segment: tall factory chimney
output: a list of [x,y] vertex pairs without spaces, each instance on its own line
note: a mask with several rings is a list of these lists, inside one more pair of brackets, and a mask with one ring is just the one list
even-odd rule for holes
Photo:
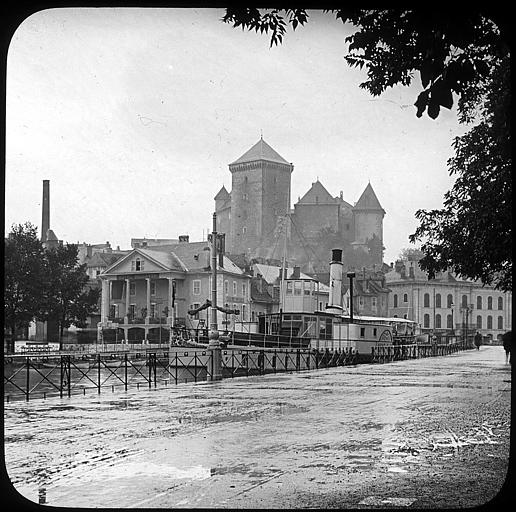
[[42,210],[41,238],[41,242],[45,242],[47,237],[47,232],[50,228],[50,208],[49,185],[49,180],[43,180],[43,187]]

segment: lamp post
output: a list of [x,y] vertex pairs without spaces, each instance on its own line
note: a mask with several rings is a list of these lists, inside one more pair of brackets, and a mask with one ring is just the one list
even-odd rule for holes
[[353,323],[353,280],[355,277],[355,272],[349,272],[348,271],[347,276],[349,278],[350,286],[350,323]]

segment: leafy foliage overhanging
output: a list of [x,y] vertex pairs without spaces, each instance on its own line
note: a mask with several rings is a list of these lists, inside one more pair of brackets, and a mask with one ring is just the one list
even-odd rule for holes
[[[420,225],[410,238],[411,242],[421,241],[424,255],[419,264],[432,277],[437,272],[451,268],[464,277],[481,281],[506,291],[512,289],[512,241],[510,123],[508,111],[510,104],[510,14],[508,10],[484,9],[437,9],[432,6],[427,8],[366,10],[357,8],[332,10],[336,18],[355,27],[356,31],[346,38],[348,53],[344,58],[350,66],[366,70],[368,79],[359,85],[376,97],[394,85],[408,86],[413,82],[415,72],[419,73],[422,89],[414,103],[417,118],[425,114],[436,120],[442,107],[452,109],[456,96],[458,121],[475,125],[469,132],[453,141],[455,156],[448,161],[449,173],[458,177],[452,189],[445,194],[443,209],[415,212]],[[284,9],[228,8],[222,20],[236,27],[271,34],[270,47],[281,43],[289,25],[294,29],[307,23],[309,15],[305,9]]]

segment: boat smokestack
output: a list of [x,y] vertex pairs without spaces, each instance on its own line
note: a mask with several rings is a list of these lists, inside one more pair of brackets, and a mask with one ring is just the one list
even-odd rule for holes
[[43,180],[42,212],[41,237],[41,242],[45,242],[47,237],[47,232],[50,228],[50,209],[49,184],[49,180]]
[[342,314],[343,311],[341,302],[342,300],[342,275],[343,271],[342,254],[342,249],[332,249],[332,259],[330,263],[330,283],[329,302],[325,312],[338,314]]

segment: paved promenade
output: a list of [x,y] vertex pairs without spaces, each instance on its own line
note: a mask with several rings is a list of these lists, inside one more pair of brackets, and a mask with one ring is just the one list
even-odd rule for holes
[[505,479],[509,458],[511,371],[501,347],[483,347],[450,356],[286,374],[224,380],[216,383],[189,384],[151,390],[129,391],[5,404],[5,453],[7,470],[16,489],[34,503],[41,495],[48,505],[63,507],[167,508],[182,507],[259,508],[433,508],[470,507],[486,503],[498,493]]

